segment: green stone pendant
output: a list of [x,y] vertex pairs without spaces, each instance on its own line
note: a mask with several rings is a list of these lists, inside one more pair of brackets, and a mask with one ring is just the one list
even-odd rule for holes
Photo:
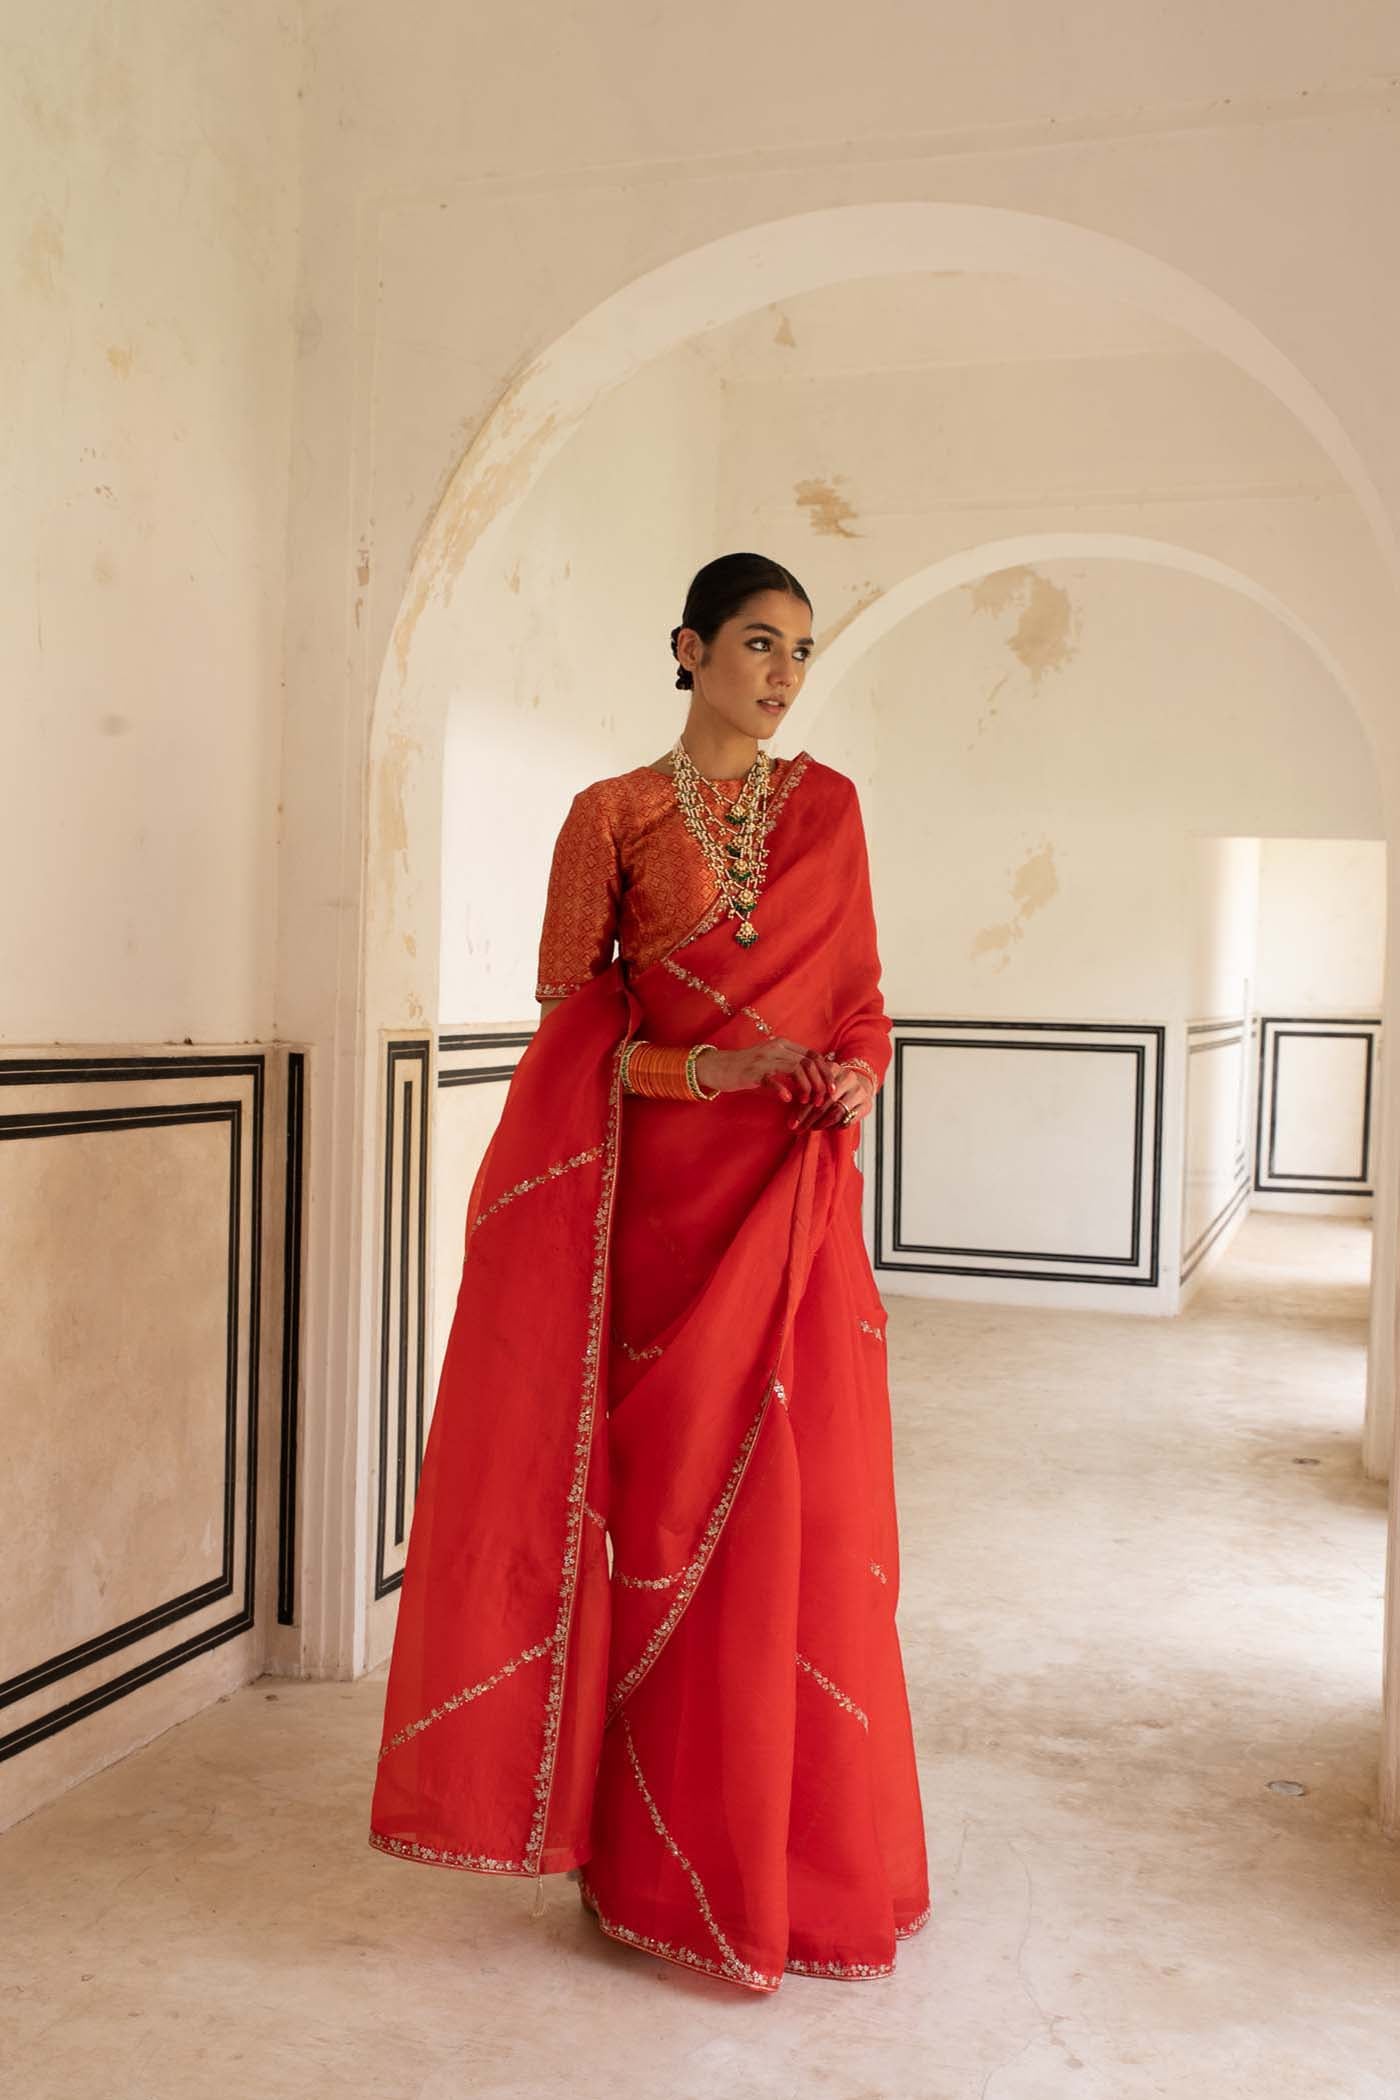
[[747,948],[757,941],[759,936],[757,930],[748,919],[744,919],[735,933],[735,938],[738,943]]
[[732,824],[739,825],[745,822],[747,815],[747,809],[737,804],[730,807],[726,813],[727,821]]

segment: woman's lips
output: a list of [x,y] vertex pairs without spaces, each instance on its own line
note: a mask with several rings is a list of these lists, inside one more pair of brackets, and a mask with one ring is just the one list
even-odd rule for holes
[[760,699],[758,703],[766,712],[780,714],[785,710],[786,702],[764,699]]

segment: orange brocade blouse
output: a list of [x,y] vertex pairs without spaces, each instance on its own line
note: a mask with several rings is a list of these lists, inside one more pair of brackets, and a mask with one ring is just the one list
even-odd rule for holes
[[[585,787],[574,797],[554,849],[540,948],[536,999],[563,999],[610,965],[615,947],[631,969],[643,969],[669,951],[700,920],[716,895],[715,879],[679,813],[672,779],[645,765]],[[781,795],[796,760],[777,759],[773,767],[769,797]],[[710,783],[728,801],[738,796],[740,780]]]

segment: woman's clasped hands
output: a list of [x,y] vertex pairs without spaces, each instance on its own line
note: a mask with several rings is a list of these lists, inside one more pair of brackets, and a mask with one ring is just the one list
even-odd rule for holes
[[696,1075],[704,1087],[724,1092],[770,1087],[784,1103],[796,1104],[788,1125],[793,1130],[841,1127],[856,1122],[870,1112],[874,1089],[868,1077],[857,1068],[842,1065],[838,1059],[783,1037],[772,1037],[755,1046],[725,1051],[714,1049],[704,1051],[696,1061]]

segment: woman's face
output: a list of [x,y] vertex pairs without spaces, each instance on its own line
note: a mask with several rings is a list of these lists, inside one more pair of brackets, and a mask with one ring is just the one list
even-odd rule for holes
[[756,593],[718,631],[707,647],[693,630],[685,628],[676,640],[680,660],[692,671],[697,696],[736,731],[761,740],[772,736],[799,695],[813,648],[810,607],[801,599],[777,590]]

